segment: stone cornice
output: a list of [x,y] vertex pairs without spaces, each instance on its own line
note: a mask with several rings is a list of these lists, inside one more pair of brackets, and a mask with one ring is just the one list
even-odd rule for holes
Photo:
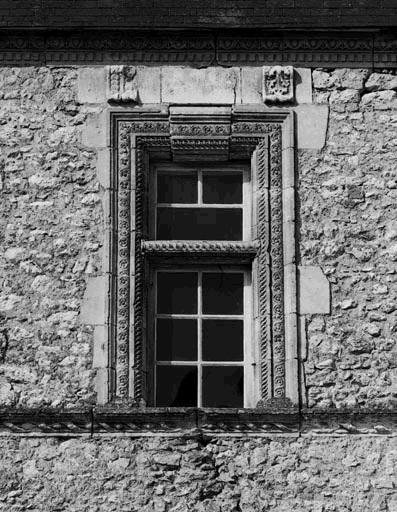
[[362,0],[355,2],[348,0],[329,1],[325,0],[312,1],[308,0],[285,0],[281,3],[268,0],[193,0],[184,3],[179,0],[170,0],[166,2],[159,0],[136,0],[132,2],[121,0],[94,2],[90,0],[65,0],[61,2],[53,0],[27,0],[20,2],[9,0],[0,0],[0,28],[46,28],[50,29],[79,28],[94,29],[163,28],[245,28],[250,29],[254,27],[296,29],[296,27],[319,28],[352,28],[397,26],[397,5],[389,0],[379,0],[376,4],[371,0]]
[[256,436],[276,434],[303,435],[330,435],[334,436],[351,435],[397,435],[397,413],[392,411],[372,411],[365,410],[337,411],[307,410],[300,413],[297,409],[285,407],[278,410],[270,408],[261,410],[255,409],[211,409],[179,408],[173,409],[128,407],[124,405],[120,408],[110,403],[108,407],[78,410],[30,409],[19,409],[9,408],[0,410],[0,435],[59,436],[71,437],[85,435],[93,436],[104,434],[124,434],[132,436],[163,435],[189,436],[194,435],[209,437],[216,436],[243,436],[252,435]]
[[162,31],[128,30],[60,30],[56,31],[36,30],[4,30],[0,29],[0,65],[94,65],[99,64],[188,65],[200,67],[215,65],[235,66],[244,65],[258,66],[265,65],[290,65],[306,67],[359,67],[392,68],[397,66],[397,33],[395,29],[387,32],[370,29],[366,31],[298,31],[252,30],[248,32],[241,30]]

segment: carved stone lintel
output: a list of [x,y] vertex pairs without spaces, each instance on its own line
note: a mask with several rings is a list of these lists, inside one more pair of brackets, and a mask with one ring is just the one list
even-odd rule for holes
[[114,66],[108,66],[108,77],[107,98],[109,103],[138,103],[139,99],[138,91],[134,85],[134,81],[136,74],[136,70],[133,66],[116,65]]
[[263,98],[264,102],[278,102],[283,103],[293,101],[294,97],[293,68],[292,66],[263,66]]
[[218,241],[142,241],[142,249],[144,253],[149,254],[158,255],[162,254],[166,255],[177,254],[212,255],[226,254],[229,256],[237,255],[235,256],[248,255],[255,256],[260,246],[259,242],[240,242]]

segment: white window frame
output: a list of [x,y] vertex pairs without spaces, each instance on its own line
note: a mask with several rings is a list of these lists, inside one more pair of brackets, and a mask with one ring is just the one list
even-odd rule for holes
[[[148,313],[151,325],[148,331],[149,341],[148,348],[150,365],[148,369],[153,386],[150,399],[156,407],[156,368],[158,364],[156,353],[156,321],[159,317],[156,310],[157,296],[157,273],[162,272],[172,273],[189,272],[195,272],[199,273],[198,290],[198,314],[176,314],[178,315],[167,314],[161,315],[161,318],[191,318],[198,319],[198,356],[197,361],[161,361],[160,364],[167,365],[182,365],[198,367],[198,388],[197,407],[202,408],[202,366],[242,366],[244,370],[244,393],[243,408],[254,408],[258,400],[259,383],[258,379],[257,364],[258,347],[253,334],[253,306],[252,269],[245,265],[215,265],[210,263],[203,265],[188,265],[168,266],[160,265],[153,268],[151,274],[151,286]],[[221,317],[244,319],[244,361],[203,361],[201,353],[201,319],[206,318],[216,319]],[[201,311],[201,277],[203,273],[220,272],[219,266],[223,267],[221,271],[225,273],[235,273],[240,272],[244,274],[244,285],[243,298],[244,306],[242,315],[203,315]]]
[[[156,240],[157,207],[194,208],[242,208],[243,218],[243,223],[242,228],[243,234],[242,241],[250,241],[252,237],[252,189],[251,168],[249,163],[230,163],[230,165],[221,164],[200,164],[186,163],[182,164],[165,162],[154,162],[151,166],[151,171],[149,193],[149,209],[152,213],[150,221],[149,234],[151,240]],[[180,173],[185,172],[197,171],[199,176],[198,180],[199,186],[198,202],[196,204],[188,203],[157,203],[157,177],[159,172],[171,172],[173,171]],[[202,176],[203,172],[212,172],[216,173],[229,172],[242,172],[243,176],[243,184],[242,205],[224,203],[216,204],[212,204],[203,203],[202,198]]]

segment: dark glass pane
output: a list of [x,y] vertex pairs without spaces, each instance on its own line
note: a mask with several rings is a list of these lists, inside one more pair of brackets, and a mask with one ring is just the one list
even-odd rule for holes
[[203,314],[243,314],[243,291],[244,275],[241,273],[217,273],[203,273],[202,288],[203,292]]
[[231,366],[227,366],[223,367],[219,366],[203,366],[203,378],[202,389],[203,395],[202,397],[203,407],[243,407],[244,386],[243,371],[243,367]]
[[214,172],[210,173],[203,173],[203,202],[207,204],[215,203],[222,204],[231,204],[233,203],[238,204],[242,203],[242,173],[219,173]]
[[244,359],[243,350],[243,330],[244,324],[243,320],[203,320],[202,327],[202,340],[203,360],[210,361],[241,361]]
[[157,312],[160,314],[197,314],[197,273],[189,272],[159,272],[157,275]]
[[158,203],[197,203],[197,172],[185,172],[183,173],[159,173],[157,177],[157,199]]
[[172,361],[176,360],[183,361],[197,360],[197,321],[188,319],[157,319],[157,360],[162,361]]
[[161,207],[157,209],[157,239],[164,240],[242,240],[242,209],[238,208],[233,209],[219,208],[181,208]]
[[156,404],[159,407],[197,407],[197,366],[157,366]]

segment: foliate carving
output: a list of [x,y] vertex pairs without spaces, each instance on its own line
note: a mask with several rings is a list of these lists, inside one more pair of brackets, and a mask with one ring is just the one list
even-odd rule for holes
[[294,97],[293,70],[293,66],[263,66],[263,102],[279,102],[283,103],[292,101]]
[[217,124],[212,124],[171,124],[171,135],[176,136],[217,136],[228,135],[230,132],[230,126],[223,124]]
[[171,140],[171,147],[173,158],[177,161],[203,161],[228,160],[229,156],[229,138],[207,138],[203,139],[193,138],[181,138],[173,137]]
[[108,75],[108,81],[107,96],[108,102],[115,103],[138,103],[138,91],[135,86],[134,81],[136,74],[136,70],[134,67],[122,65],[115,65],[107,67]]
[[142,244],[142,251],[148,254],[178,254],[217,255],[221,254],[236,255],[240,256],[245,254],[254,256],[257,252],[260,244],[256,242],[200,241],[144,241]]
[[270,253],[272,264],[272,337],[273,359],[273,393],[276,398],[285,397],[285,347],[284,324],[284,277],[283,254],[283,244],[282,227],[283,223],[282,214],[282,160],[281,127],[278,128],[270,139]]
[[118,183],[119,187],[117,197],[118,216],[117,221],[117,306],[116,333],[116,344],[115,348],[116,358],[116,392],[117,396],[128,398],[129,366],[129,331],[130,317],[129,310],[130,288],[130,265],[129,261],[130,247],[130,182],[131,176],[130,153],[130,139],[127,123],[121,123],[119,127],[118,156]]

